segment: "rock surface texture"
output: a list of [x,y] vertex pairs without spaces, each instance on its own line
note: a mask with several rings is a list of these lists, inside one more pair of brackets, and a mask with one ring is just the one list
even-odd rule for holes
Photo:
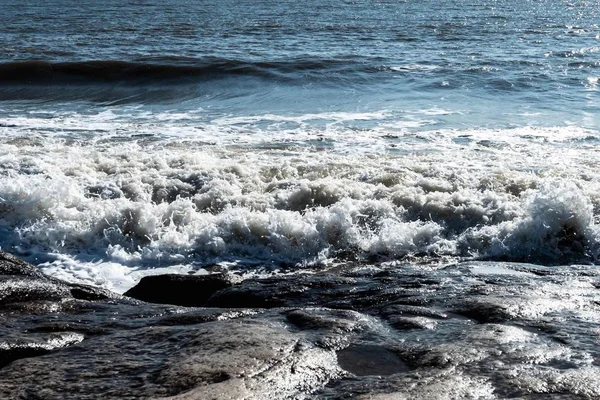
[[140,299],[174,304],[151,304],[96,288],[70,284],[43,275],[35,268],[6,253],[0,253],[0,398],[5,399],[336,399],[501,399],[595,399],[600,398],[600,274],[594,267],[546,267],[504,263],[466,263],[435,270],[410,266],[392,269],[372,268],[245,280],[232,275],[196,276],[163,276],[146,278],[126,294]]

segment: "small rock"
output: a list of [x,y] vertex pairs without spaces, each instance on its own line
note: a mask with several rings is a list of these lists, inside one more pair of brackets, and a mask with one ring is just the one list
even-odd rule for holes
[[168,304],[184,306],[199,307],[204,306],[211,296],[220,290],[228,288],[240,282],[242,279],[234,275],[219,274],[195,276],[172,274],[149,276],[142,278],[138,284],[125,293],[125,295],[139,300],[151,303]]

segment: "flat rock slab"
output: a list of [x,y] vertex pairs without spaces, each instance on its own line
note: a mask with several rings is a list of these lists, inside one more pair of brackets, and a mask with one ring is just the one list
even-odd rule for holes
[[125,293],[125,295],[133,298],[152,303],[177,305],[191,307],[200,307],[205,305],[212,295],[221,290],[232,286],[237,283],[241,282],[241,278],[234,275],[218,274],[195,276],[172,274],[167,274],[163,275],[143,277],[137,285]]
[[600,291],[600,273],[593,267],[541,267],[503,263],[460,264],[443,269],[362,270],[243,280],[224,275],[202,277],[169,275],[150,279],[128,292],[136,297],[155,296],[152,301],[199,304],[203,307],[147,303],[83,285],[74,285],[44,276],[36,268],[0,252],[0,399],[97,399],[100,393],[103,399],[289,399],[312,398],[342,399],[553,398],[600,399]]

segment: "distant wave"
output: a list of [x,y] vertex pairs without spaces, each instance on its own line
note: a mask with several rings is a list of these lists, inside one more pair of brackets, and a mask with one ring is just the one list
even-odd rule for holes
[[340,87],[345,87],[357,84],[371,84],[381,77],[377,74],[394,72],[389,68],[375,65],[359,59],[305,57],[292,59],[271,61],[255,61],[212,57],[200,59],[172,57],[156,57],[129,61],[103,60],[56,62],[42,61],[20,61],[0,63],[0,101],[22,100],[45,101],[66,101],[83,100],[110,104],[131,103],[149,103],[179,101],[214,94],[223,89],[222,80],[237,81],[242,85],[227,85],[227,91],[234,95],[244,86],[244,96],[254,92],[248,90],[248,84],[257,83],[256,90],[263,90],[265,81],[285,85],[303,85],[309,82]]
[[292,79],[300,75],[327,71],[336,72],[373,72],[383,70],[354,60],[332,59],[297,59],[268,62],[257,62],[242,60],[213,58],[201,59],[156,58],[148,60],[134,61],[100,60],[64,62],[30,61],[9,62],[0,64],[0,84],[72,84],[117,83],[146,84],[204,79],[208,80],[218,78],[241,75],[267,78]]
[[[538,63],[525,64],[512,60],[490,64],[455,63],[448,65],[439,62],[427,63],[394,64],[390,59],[349,56],[318,57],[306,55],[299,57],[262,61],[243,59],[211,57],[199,58],[161,56],[124,60],[92,60],[55,62],[47,61],[15,61],[0,63],[0,100],[27,100],[60,101],[85,100],[109,103],[146,103],[172,101],[208,96],[223,89],[222,80],[239,81],[241,85],[232,84],[227,86],[228,95],[252,95],[268,89],[264,82],[294,86],[310,84],[323,88],[371,90],[376,87],[386,91],[396,90],[400,87],[407,87],[413,90],[430,91],[465,88],[496,94],[500,92],[550,92],[553,86],[548,83],[585,88],[589,80],[555,73]],[[526,68],[526,72],[516,73],[510,71]],[[515,70],[514,62],[520,64]],[[257,84],[251,88],[248,84]]]

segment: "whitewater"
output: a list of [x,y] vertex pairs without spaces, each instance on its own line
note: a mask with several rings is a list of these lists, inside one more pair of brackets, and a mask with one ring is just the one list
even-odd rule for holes
[[[189,272],[232,268],[244,271],[319,268],[345,263],[426,262],[435,264],[478,259],[552,264],[597,262],[599,241],[596,215],[600,202],[599,168],[595,162],[598,133],[580,128],[443,129],[412,134],[382,121],[368,132],[349,136],[347,125],[373,119],[381,120],[385,114],[331,114],[281,118],[271,115],[252,117],[250,121],[267,121],[268,127],[240,135],[240,118],[222,119],[204,125],[180,126],[168,119],[172,115],[155,115],[153,123],[131,123],[107,112],[88,116],[18,117],[2,119],[1,182],[3,247],[36,261],[45,272],[64,278],[124,291],[143,275],[173,270]],[[302,126],[308,120],[325,119],[330,121],[319,129]],[[293,127],[273,129],[271,125],[292,123]]]

